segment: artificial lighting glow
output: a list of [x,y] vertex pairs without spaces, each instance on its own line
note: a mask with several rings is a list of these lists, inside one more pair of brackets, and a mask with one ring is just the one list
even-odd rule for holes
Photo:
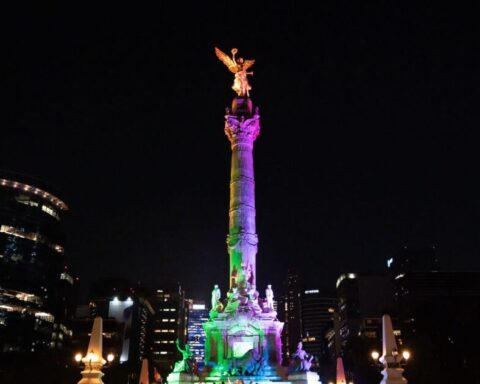
[[76,362],[80,362],[82,358],[82,354],[80,353],[76,353],[78,354],[75,354],[74,358]]
[[23,229],[10,226],[6,225],[0,225],[0,233],[3,233],[17,237],[22,238],[28,239],[33,241],[42,243],[48,246],[58,252],[63,254],[63,248],[59,245],[52,243],[46,238],[42,235],[38,233],[34,232],[27,232],[23,231]]
[[377,360],[379,358],[380,354],[376,351],[372,351],[371,353],[371,357],[375,360]]
[[114,359],[114,355],[113,353],[109,353],[107,356],[107,360],[108,362],[112,362]]
[[34,190],[35,194],[42,193],[43,197],[55,203],[60,209],[65,210],[69,210],[66,204],[56,197],[38,188],[33,187],[29,185],[14,181],[5,179],[0,179],[1,185],[17,189],[22,189],[25,191],[29,191]]
[[86,357],[87,360],[91,362],[97,362],[98,360],[98,356],[93,352],[89,352]]
[[404,350],[402,353],[403,358],[406,360],[408,360],[410,357],[410,352],[408,350]]
[[349,279],[356,279],[357,277],[358,276],[354,273],[347,273],[349,274],[344,274],[340,275],[340,276],[337,280],[336,284],[336,288],[338,288],[342,281],[348,278]]

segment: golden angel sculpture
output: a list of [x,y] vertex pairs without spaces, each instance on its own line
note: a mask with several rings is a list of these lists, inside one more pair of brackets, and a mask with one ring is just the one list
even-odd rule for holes
[[247,75],[253,75],[253,72],[246,72],[255,62],[255,60],[245,60],[241,57],[237,58],[234,58],[238,51],[235,47],[231,50],[232,58],[231,58],[226,54],[216,47],[215,48],[215,52],[217,56],[227,67],[235,75],[234,82],[232,88],[237,94],[238,96],[245,97],[249,97],[249,91],[251,90],[251,86],[248,82]]

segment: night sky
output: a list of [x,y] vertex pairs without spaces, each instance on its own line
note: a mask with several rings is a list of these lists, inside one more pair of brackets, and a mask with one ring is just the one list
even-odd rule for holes
[[49,184],[71,208],[65,222],[68,238],[66,254],[73,273],[80,277],[82,293],[99,276],[118,276],[160,285],[174,280],[183,283],[190,297],[206,296],[215,282],[225,290],[228,279],[228,257],[225,241],[228,230],[230,147],[224,132],[224,109],[231,104],[233,76],[214,55],[214,45],[227,52],[234,46],[245,59],[255,58],[251,97],[260,108],[262,131],[254,147],[259,251],[257,259],[258,285],[262,293],[268,282],[278,287],[288,267],[295,266],[310,286],[332,287],[340,272],[383,271],[386,259],[403,247],[435,247],[444,269],[467,270],[480,268],[479,108],[479,55],[477,11],[411,3],[352,4],[341,2],[319,3],[320,11],[291,4],[270,6],[230,2],[214,7],[198,1],[196,5],[165,6],[126,18],[61,15],[46,17],[11,17],[2,35],[3,71],[0,153],[0,168],[34,175]]

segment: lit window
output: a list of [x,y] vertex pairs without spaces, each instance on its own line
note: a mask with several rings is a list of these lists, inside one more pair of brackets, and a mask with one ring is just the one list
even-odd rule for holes
[[57,212],[48,206],[44,205],[42,205],[42,211],[50,215],[58,220],[59,220],[59,216]]
[[41,234],[32,232],[24,232],[23,230],[10,226],[4,225],[0,225],[0,233],[5,233],[16,237],[28,239],[37,242],[39,242],[48,246],[58,252],[63,254],[63,248],[59,245],[51,243],[44,237]]

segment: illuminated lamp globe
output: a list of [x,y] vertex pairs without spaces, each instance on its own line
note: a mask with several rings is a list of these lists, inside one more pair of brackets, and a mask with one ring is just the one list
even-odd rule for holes
[[78,354],[75,354],[74,358],[76,362],[80,362],[82,358],[82,354],[80,353],[76,353]]
[[114,359],[114,355],[113,353],[109,353],[107,356],[107,360],[110,364]]
[[379,352],[375,351],[373,351],[371,352],[371,356],[374,360],[378,360],[379,356],[380,356]]
[[407,362],[408,360],[409,359],[411,354],[410,353],[408,350],[404,350],[402,353],[402,356]]

